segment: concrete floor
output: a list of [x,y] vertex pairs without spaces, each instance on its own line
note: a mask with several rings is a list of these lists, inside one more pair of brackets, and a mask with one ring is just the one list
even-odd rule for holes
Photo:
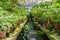
[[30,30],[28,36],[28,40],[36,40],[37,35],[36,34],[37,31],[34,30]]

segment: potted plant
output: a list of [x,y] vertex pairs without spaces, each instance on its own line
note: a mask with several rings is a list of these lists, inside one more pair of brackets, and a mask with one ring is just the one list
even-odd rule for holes
[[57,16],[57,18],[59,21],[59,27],[60,25],[60,12]]
[[6,29],[8,29],[4,26],[0,26],[0,39],[4,39],[6,36]]
[[60,14],[56,14],[56,16],[54,16],[53,24],[55,29],[59,29],[58,28],[60,25]]
[[58,27],[57,31],[57,35],[60,35],[60,27]]
[[43,13],[41,16],[41,20],[43,20],[43,26],[44,24],[47,29],[48,25],[50,22],[49,20],[53,20],[54,15],[52,13],[48,12],[47,13]]

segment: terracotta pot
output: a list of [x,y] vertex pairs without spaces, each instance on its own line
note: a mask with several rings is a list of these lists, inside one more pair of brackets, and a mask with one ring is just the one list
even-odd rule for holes
[[53,24],[54,28],[54,29],[58,29],[59,25],[60,24],[55,23]]
[[60,28],[60,23],[59,26]]
[[0,39],[4,39],[6,36],[6,31],[0,31]]

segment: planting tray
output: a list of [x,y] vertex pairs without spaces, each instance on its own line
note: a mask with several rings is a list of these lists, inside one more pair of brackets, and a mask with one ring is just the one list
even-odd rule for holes
[[15,29],[14,34],[10,34],[10,36],[4,39],[0,39],[1,40],[16,40],[16,39],[18,35],[21,31],[25,24],[27,20],[24,20],[26,21],[22,23],[21,22],[20,27],[16,28],[16,31]]

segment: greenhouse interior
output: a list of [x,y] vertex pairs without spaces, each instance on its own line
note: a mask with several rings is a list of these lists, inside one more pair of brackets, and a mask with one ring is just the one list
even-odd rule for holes
[[0,40],[60,40],[60,13],[59,15],[60,11],[60,0],[0,0]]

